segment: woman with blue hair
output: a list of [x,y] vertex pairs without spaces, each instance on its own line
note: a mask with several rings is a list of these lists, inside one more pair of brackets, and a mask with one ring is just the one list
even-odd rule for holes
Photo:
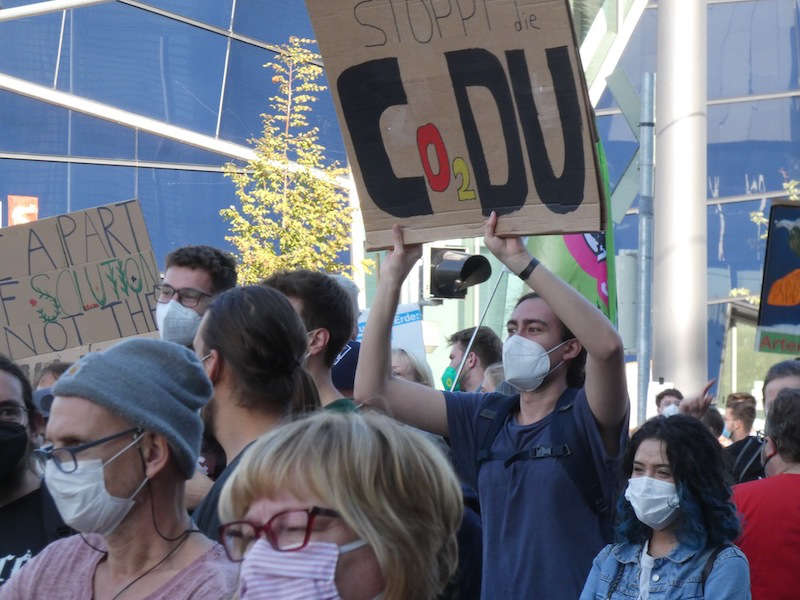
[[647,599],[651,597],[666,600],[696,598],[720,600],[747,600],[751,599],[748,562],[743,553],[732,544],[739,534],[739,523],[725,476],[725,469],[719,444],[700,421],[690,416],[676,415],[670,417],[658,416],[646,422],[632,437],[623,461],[623,471],[628,478],[627,488],[618,503],[617,528],[618,543],[606,546],[595,558],[580,600]]

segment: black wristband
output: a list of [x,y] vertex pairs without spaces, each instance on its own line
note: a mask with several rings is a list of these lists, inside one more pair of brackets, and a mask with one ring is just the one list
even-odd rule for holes
[[536,267],[540,264],[539,260],[535,258],[531,258],[531,260],[524,270],[517,275],[521,280],[526,281]]

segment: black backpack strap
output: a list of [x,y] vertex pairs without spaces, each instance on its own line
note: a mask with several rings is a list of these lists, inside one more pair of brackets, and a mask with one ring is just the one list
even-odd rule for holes
[[752,455],[750,459],[738,473],[735,470],[740,460],[746,453],[747,449],[751,446],[755,439],[755,438],[751,436],[739,455],[733,469],[736,483],[741,483],[746,475],[751,465],[752,465],[756,458],[760,456],[761,445],[756,440],[755,442],[758,446],[756,450]]
[[600,477],[591,458],[591,452],[586,436],[579,431],[573,415],[574,406],[579,390],[572,388],[563,394],[557,406],[551,428],[551,439],[560,442],[570,450],[559,463],[563,466],[568,476],[579,490],[585,502],[599,517],[604,540],[608,543],[613,542],[613,511],[606,498]]
[[749,436],[746,443],[741,450],[738,455],[731,469],[734,476],[736,482],[740,482],[740,478],[737,474],[737,468],[740,462],[746,454],[748,449],[749,449],[753,440],[752,436]]
[[710,554],[704,566],[701,576],[701,587],[704,596],[705,594],[705,584],[714,567],[714,564],[719,554],[724,550],[733,546],[730,544],[722,544],[714,549]]
[[569,456],[572,453],[570,447],[566,444],[560,444],[552,446],[537,446],[521,450],[504,459],[504,465],[506,468],[518,460],[530,460],[546,458],[557,458]]
[[475,469],[476,483],[478,473],[483,463],[489,460],[506,460],[508,456],[497,456],[491,452],[491,446],[505,423],[507,418],[519,404],[520,395],[508,396],[497,393],[489,393],[479,407],[476,425],[478,448]]

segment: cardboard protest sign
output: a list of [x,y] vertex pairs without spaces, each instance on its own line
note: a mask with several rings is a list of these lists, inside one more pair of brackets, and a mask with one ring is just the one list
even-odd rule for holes
[[602,230],[602,192],[594,146],[597,138],[567,0],[306,0],[329,80],[361,204],[369,249],[391,246],[391,226],[398,221],[406,227],[406,242],[421,242],[482,235],[482,222],[494,209],[501,217],[497,230],[502,234],[566,233]]
[[0,350],[14,360],[45,354],[62,352],[70,348],[156,331],[154,286],[161,280],[138,200],[130,200],[6,228],[0,230]]
[[795,355],[800,354],[800,204],[773,204],[770,211],[768,235],[757,325],[756,347],[758,351],[791,354]]

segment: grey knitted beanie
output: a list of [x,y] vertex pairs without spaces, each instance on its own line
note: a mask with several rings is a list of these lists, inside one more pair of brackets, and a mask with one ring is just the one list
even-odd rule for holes
[[58,380],[53,388],[54,396],[75,396],[85,398],[130,421],[132,425],[161,434],[166,438],[181,470],[187,479],[192,476],[200,449],[203,425],[198,411],[211,399],[213,388],[198,358],[187,348],[173,343],[152,339],[135,338],[118,343],[104,351],[87,354],[65,372]]

